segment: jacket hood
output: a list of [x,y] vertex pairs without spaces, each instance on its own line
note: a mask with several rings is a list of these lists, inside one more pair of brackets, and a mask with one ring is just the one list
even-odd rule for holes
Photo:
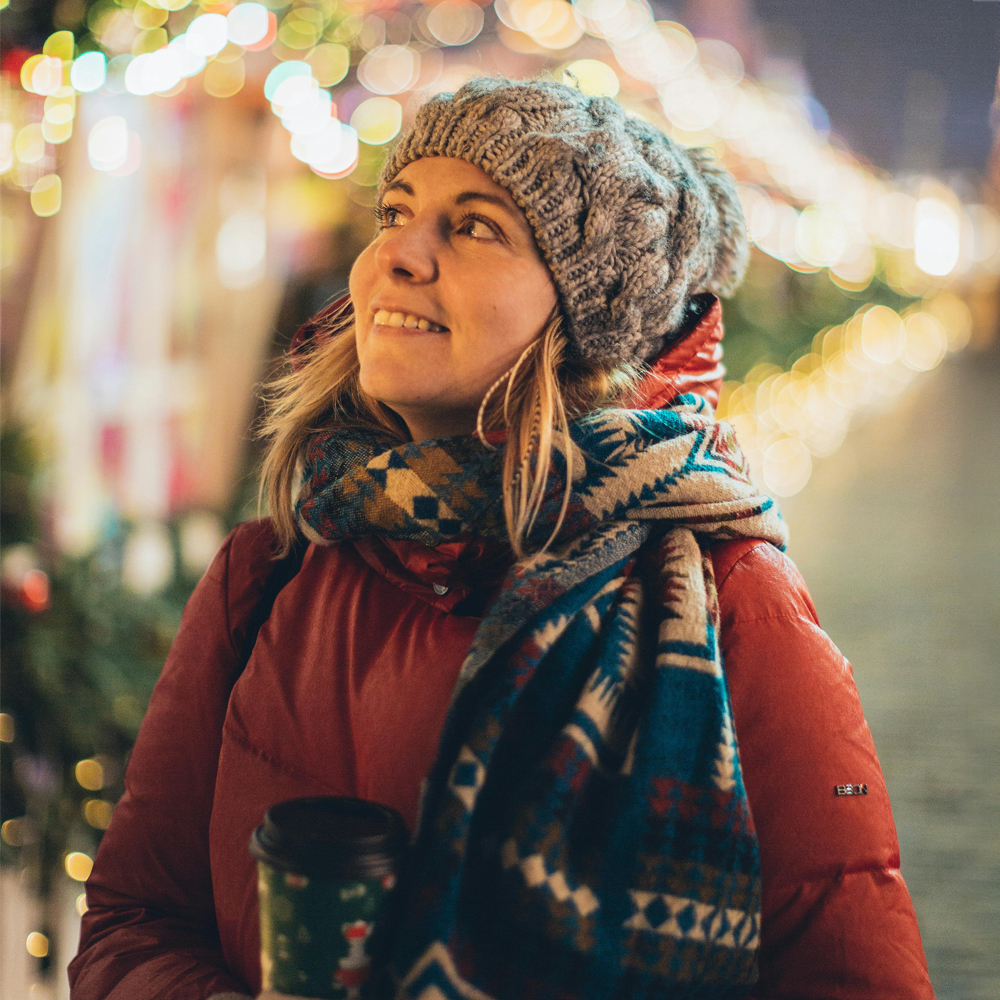
[[[632,409],[655,409],[664,407],[679,395],[694,393],[706,399],[714,408],[717,404],[725,369],[722,363],[722,340],[724,333],[721,302],[715,294],[706,293],[693,297],[694,314],[680,333],[660,355],[649,362],[649,371],[640,383],[630,404]],[[320,336],[329,319],[350,296],[344,293],[300,327],[293,337],[289,350],[293,360],[315,336]]]

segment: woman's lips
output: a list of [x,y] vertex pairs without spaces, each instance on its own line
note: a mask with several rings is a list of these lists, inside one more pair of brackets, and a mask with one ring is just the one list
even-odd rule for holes
[[388,329],[399,329],[414,330],[424,332],[438,333],[449,332],[447,328],[433,322],[423,317],[397,311],[391,311],[384,309],[380,309],[375,312],[374,319],[374,325]]

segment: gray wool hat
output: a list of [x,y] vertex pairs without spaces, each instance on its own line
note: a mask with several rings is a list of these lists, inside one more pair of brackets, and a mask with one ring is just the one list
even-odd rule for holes
[[448,156],[473,163],[507,191],[526,216],[556,286],[570,341],[581,357],[618,361],[651,360],[678,335],[693,296],[701,292],[730,293],[739,285],[749,257],[743,214],[732,177],[706,150],[682,147],[646,121],[628,117],[621,104],[610,98],[590,97],[567,85],[545,80],[514,81],[498,76],[471,79],[454,94],[438,94],[420,107],[413,124],[397,141],[378,179],[379,196],[404,165],[423,157]]

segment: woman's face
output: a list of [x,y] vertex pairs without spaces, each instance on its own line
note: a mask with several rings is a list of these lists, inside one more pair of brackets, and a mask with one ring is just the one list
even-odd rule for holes
[[401,416],[415,441],[472,432],[484,393],[543,331],[557,303],[556,290],[525,217],[507,192],[476,166],[452,157],[434,157],[415,160],[400,171],[384,193],[379,233],[357,259],[350,274],[362,388]]

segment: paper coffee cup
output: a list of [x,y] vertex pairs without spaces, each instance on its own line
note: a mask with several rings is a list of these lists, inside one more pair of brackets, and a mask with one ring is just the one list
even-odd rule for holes
[[251,838],[250,850],[258,862],[261,939],[262,988],[303,997],[356,1000],[369,995],[378,973],[371,947],[372,934],[389,916],[389,896],[395,883],[408,835],[400,813],[379,804],[351,798],[321,797],[291,800],[271,807]]

